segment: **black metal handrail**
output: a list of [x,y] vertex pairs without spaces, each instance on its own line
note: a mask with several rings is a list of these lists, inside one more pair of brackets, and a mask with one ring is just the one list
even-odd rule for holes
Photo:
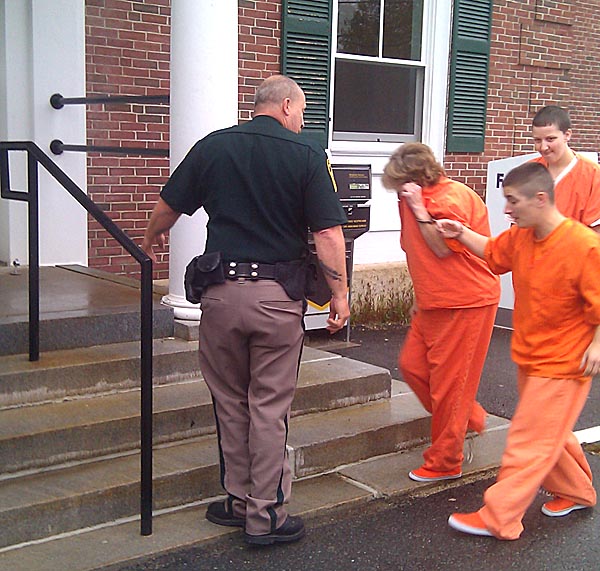
[[65,151],[84,152],[96,152],[108,154],[116,154],[137,155],[148,156],[169,157],[169,149],[141,147],[106,146],[90,145],[80,145],[66,144],[58,139],[53,139],[50,144],[50,149],[53,154],[60,155]]
[[142,104],[150,103],[159,104],[169,104],[170,99],[168,95],[146,95],[142,96],[136,95],[111,95],[99,96],[77,97],[64,97],[59,93],[55,93],[50,98],[50,103],[53,108],[60,109],[65,105],[78,104]]
[[[140,361],[141,389],[141,535],[152,535],[152,439],[153,425],[152,410],[153,406],[152,379],[153,336],[152,327],[152,259],[131,240],[77,185],[69,176],[65,173],[34,143],[30,141],[22,142],[0,142],[0,196],[4,198],[28,202],[29,284],[29,360],[39,361],[39,210],[38,163],[84,207],[87,212],[94,217],[113,238],[139,262],[141,270],[141,357]],[[10,190],[9,159],[9,151],[27,151],[27,191]]]

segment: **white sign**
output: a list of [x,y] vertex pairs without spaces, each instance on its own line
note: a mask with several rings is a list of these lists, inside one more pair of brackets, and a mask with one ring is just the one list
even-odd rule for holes
[[[505,176],[509,171],[523,163],[539,156],[538,152],[530,154],[493,161],[489,162],[487,168],[486,202],[489,213],[491,232],[492,236],[496,236],[505,230],[509,228],[510,224],[504,213],[505,201],[502,191],[502,183]],[[501,295],[499,307],[509,310],[513,310],[514,300],[512,282],[512,275],[510,272],[501,276]]]

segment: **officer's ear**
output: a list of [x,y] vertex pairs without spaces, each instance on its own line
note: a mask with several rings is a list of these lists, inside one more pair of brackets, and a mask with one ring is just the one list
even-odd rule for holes
[[286,117],[290,116],[291,114],[290,106],[291,104],[291,98],[287,97],[289,98],[284,98],[282,102],[282,111]]

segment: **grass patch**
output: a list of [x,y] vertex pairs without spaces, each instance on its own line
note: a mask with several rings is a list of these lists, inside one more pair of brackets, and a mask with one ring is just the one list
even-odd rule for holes
[[595,442],[597,443],[586,443],[582,445],[582,446],[585,451],[595,455],[600,455],[600,442]]
[[413,304],[414,294],[412,284],[397,288],[391,287],[383,291],[375,292],[373,287],[369,283],[365,283],[361,291],[353,295],[351,312],[353,323],[366,326],[393,324],[407,325],[410,321],[410,310]]

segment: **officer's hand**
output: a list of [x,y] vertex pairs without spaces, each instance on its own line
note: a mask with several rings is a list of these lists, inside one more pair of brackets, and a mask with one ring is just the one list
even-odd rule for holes
[[154,241],[148,236],[145,236],[142,243],[140,247],[152,260],[155,264],[157,261],[156,255],[153,250],[153,244],[154,242],[158,245],[162,248],[165,244],[165,234],[161,233],[155,237]]
[[326,329],[332,334],[337,332],[345,326],[350,316],[350,311],[347,296],[343,295],[341,298],[332,297],[330,304],[330,312],[327,321]]

